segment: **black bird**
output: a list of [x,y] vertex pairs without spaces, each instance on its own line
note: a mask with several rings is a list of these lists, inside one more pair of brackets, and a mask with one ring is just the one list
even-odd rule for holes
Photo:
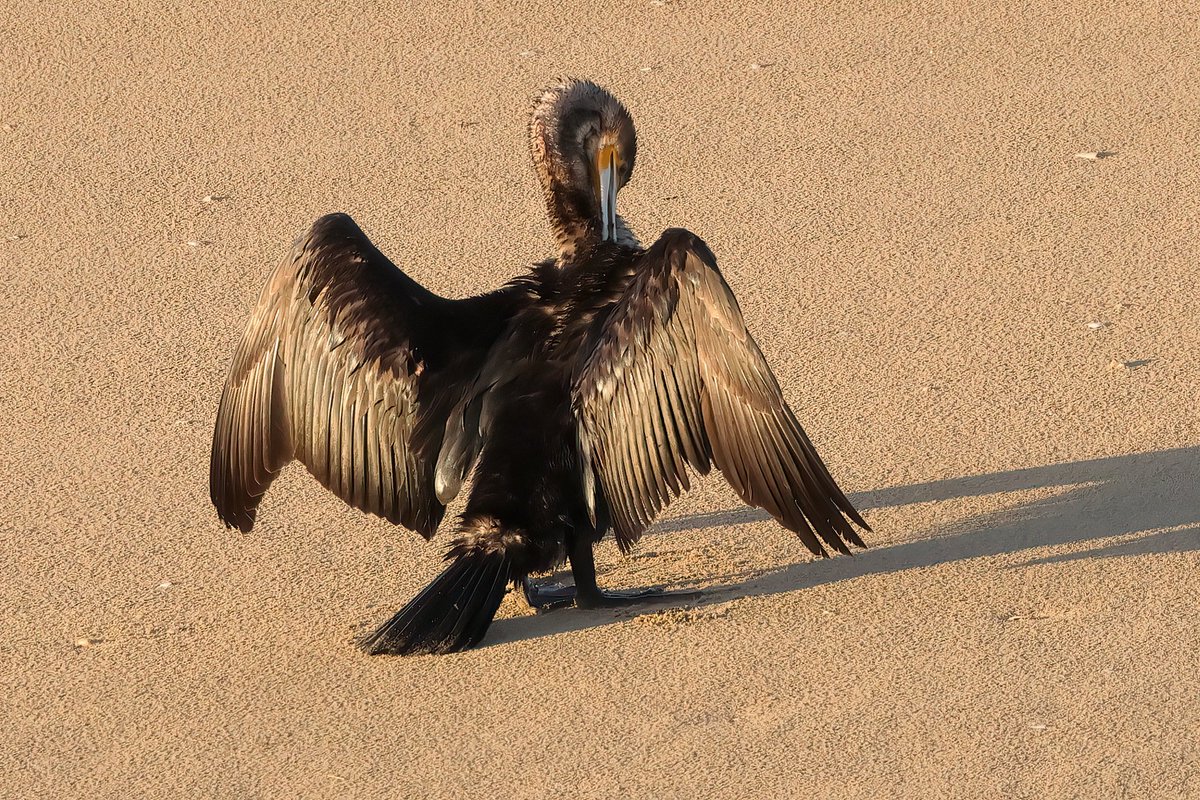
[[[367,653],[445,653],[469,648],[481,641],[509,585],[522,582],[533,605],[611,606],[644,600],[654,592],[603,592],[596,585],[592,548],[611,528],[622,551],[630,549],[658,512],[689,486],[688,466],[704,475],[714,462],[745,502],[765,509],[818,555],[864,545],[850,522],[869,529],[832,478],[788,406],[706,244],[686,230],[669,229],[650,248],[642,248],[615,209],[616,195],[631,177],[636,154],[635,128],[627,110],[605,90],[587,81],[565,81],[546,90],[535,102],[530,128],[531,150],[561,254],[492,293],[453,301],[428,292],[387,260],[345,214],[322,217],[295,245],[268,282],[234,357],[217,416],[210,473],[212,499],[225,524],[249,531],[260,498],[284,464],[295,458],[347,502],[430,537],[471,471],[474,483],[443,573],[362,644]],[[552,569],[567,559],[576,585],[566,593],[531,585],[527,576]]]

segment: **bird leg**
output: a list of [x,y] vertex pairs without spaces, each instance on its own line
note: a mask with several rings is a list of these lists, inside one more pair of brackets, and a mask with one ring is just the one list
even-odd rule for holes
[[593,542],[586,537],[576,537],[568,554],[575,582],[575,606],[581,608],[605,608],[618,607],[642,603],[667,602],[696,599],[701,596],[701,592],[668,592],[655,588],[650,588],[635,590],[617,590],[603,591],[597,586],[593,550]]
[[537,611],[549,611],[574,605],[584,609],[620,607],[642,603],[667,602],[696,599],[702,595],[699,591],[668,592],[655,588],[631,590],[601,590],[597,584],[592,541],[587,536],[575,536],[568,555],[574,579],[574,586],[549,581],[538,583],[527,577],[522,580],[523,593],[528,604]]

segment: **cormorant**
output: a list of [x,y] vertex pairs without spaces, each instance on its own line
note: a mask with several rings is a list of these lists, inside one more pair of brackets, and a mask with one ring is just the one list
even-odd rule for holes
[[[644,249],[616,213],[617,191],[631,179],[637,141],[631,115],[611,94],[591,82],[571,80],[550,87],[536,100],[529,129],[532,153],[560,253],[491,294],[459,300],[436,297],[394,266],[344,213],[321,217],[293,246],[264,289],[234,358],[217,413],[209,485],[220,518],[229,526],[249,531],[261,496],[282,467],[296,458],[343,501],[431,537],[469,473],[474,482],[444,569],[418,596],[361,644],[369,654],[447,653],[472,647],[483,638],[509,585],[523,582],[531,605],[611,606],[643,600],[654,592],[603,592],[596,585],[592,548],[611,528],[622,551],[630,549],[658,512],[689,486],[688,466],[704,475],[714,463],[745,502],[765,509],[817,555],[864,545],[851,523],[870,529],[839,489],[786,402],[706,244],[686,230],[671,229]],[[531,584],[527,576],[552,569],[567,559],[576,585],[568,595]]]

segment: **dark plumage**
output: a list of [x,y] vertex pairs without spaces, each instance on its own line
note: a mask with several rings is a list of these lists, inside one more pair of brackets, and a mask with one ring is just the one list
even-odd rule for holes
[[445,509],[433,491],[432,476],[449,410],[473,381],[497,337],[529,295],[515,284],[481,297],[449,301],[426,290],[393,265],[346,214],[332,214],[319,219],[297,241],[267,282],[236,351],[217,412],[210,466],[210,495],[226,525],[250,531],[261,496],[284,465],[297,458],[328,488],[350,504],[432,538]]
[[[429,536],[473,469],[474,481],[444,572],[363,644],[370,653],[451,652],[480,642],[510,582],[523,582],[534,605],[613,605],[643,599],[651,593],[605,593],[596,586],[592,547],[612,527],[622,550],[631,547],[660,510],[689,486],[688,467],[705,474],[714,462],[745,502],[763,507],[817,554],[863,544],[850,522],[867,527],[832,478],[790,410],[707,246],[688,231],[670,230],[644,250],[615,211],[616,192],[630,178],[637,144],[631,117],[621,104],[593,83],[570,80],[546,90],[536,101],[530,128],[532,153],[561,255],[491,294],[464,300],[446,300],[426,291],[386,260],[346,215],[324,216],[296,245],[268,283],[235,358],[218,413],[210,472],[213,501],[226,524],[249,530],[259,498],[283,464],[296,457],[343,500]],[[551,592],[529,583],[528,575],[551,569],[568,558],[575,578],[575,592]]]

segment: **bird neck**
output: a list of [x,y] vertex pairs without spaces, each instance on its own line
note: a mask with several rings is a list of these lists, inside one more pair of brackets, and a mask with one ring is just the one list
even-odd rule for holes
[[[559,249],[559,264],[566,263],[575,259],[587,257],[602,241],[598,222],[591,219],[566,219],[551,212],[551,222]],[[621,216],[617,214],[616,223],[615,243],[631,249],[641,249],[641,243]]]

